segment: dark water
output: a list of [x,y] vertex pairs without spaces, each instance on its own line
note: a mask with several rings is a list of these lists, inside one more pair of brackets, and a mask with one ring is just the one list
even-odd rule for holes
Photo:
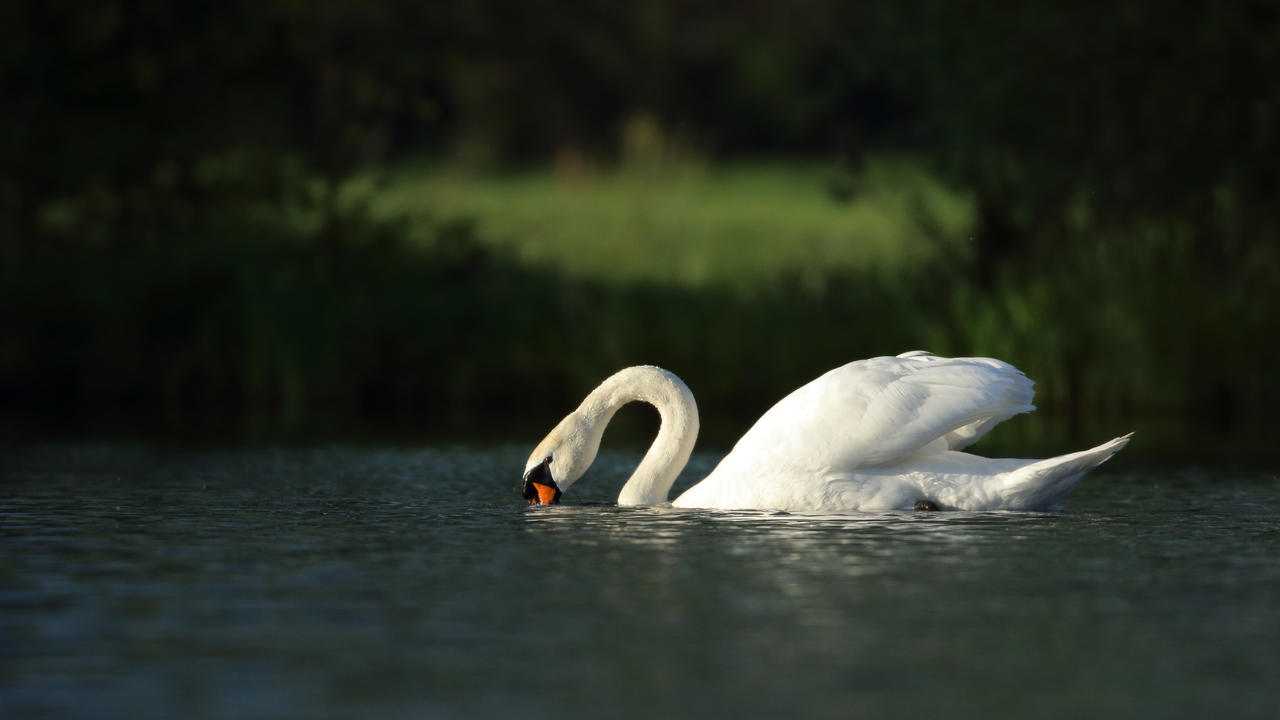
[[[1280,700],[1280,483],[1275,472],[1188,467],[1141,469],[1116,461],[1086,480],[1063,513],[911,513],[818,517],[580,505],[528,510],[520,504],[518,478],[527,448],[394,450],[342,449],[201,452],[79,446],[0,451],[0,717],[320,717],[787,716],[1108,717],[1273,717]],[[607,454],[566,499],[576,503],[609,501],[637,456]],[[698,455],[686,478],[706,470],[715,457]]]

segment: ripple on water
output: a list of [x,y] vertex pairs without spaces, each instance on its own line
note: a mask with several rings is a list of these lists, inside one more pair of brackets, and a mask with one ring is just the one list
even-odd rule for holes
[[[1234,717],[1269,716],[1271,679],[1280,675],[1280,621],[1273,607],[1280,590],[1280,485],[1274,476],[1196,466],[1091,474],[1060,513],[880,513],[843,516],[616,507],[610,502],[638,456],[607,453],[560,507],[526,508],[518,492],[526,448],[327,448],[188,451],[85,446],[7,450],[0,468],[0,643],[12,659],[0,673],[0,714],[7,716],[293,716],[591,714],[650,716],[698,708],[722,714],[920,714],[946,696],[950,716],[1040,713],[1048,696],[1064,714],[1187,717],[1211,707]],[[700,454],[690,472],[706,472],[716,458]],[[530,681],[543,670],[557,682]]]

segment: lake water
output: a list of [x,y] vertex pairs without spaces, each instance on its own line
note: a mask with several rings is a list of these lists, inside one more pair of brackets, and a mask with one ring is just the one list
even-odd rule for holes
[[[1062,513],[896,513],[830,517],[609,506],[639,453],[606,453],[557,508],[525,508],[518,492],[527,448],[159,450],[142,447],[69,445],[0,450],[0,716],[89,718],[714,716],[1179,717],[1274,717],[1280,702],[1280,482],[1274,471],[1125,465],[1124,455],[1085,480]],[[698,454],[679,485],[710,468],[716,456]]]

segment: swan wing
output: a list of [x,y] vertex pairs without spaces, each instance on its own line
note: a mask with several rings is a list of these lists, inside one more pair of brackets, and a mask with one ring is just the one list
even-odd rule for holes
[[720,465],[730,474],[772,472],[783,469],[813,472],[847,472],[858,468],[891,465],[922,451],[956,450],[968,446],[1000,422],[1016,414],[1032,411],[1033,384],[1023,373],[1005,362],[988,358],[944,358],[918,351],[894,357],[881,357],[853,362],[834,369],[790,394],[765,413],[743,437]]

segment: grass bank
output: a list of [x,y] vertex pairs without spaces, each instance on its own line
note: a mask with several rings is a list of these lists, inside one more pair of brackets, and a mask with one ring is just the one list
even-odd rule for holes
[[864,271],[899,273],[934,260],[948,247],[963,242],[974,224],[971,199],[944,186],[919,163],[904,157],[878,157],[856,173],[827,164],[781,161],[708,165],[688,160],[653,164],[631,163],[609,171],[564,161],[552,170],[489,174],[410,163],[352,184],[347,192],[368,197],[374,215],[385,218],[404,217],[427,225],[443,218],[473,218],[479,238],[527,264],[561,272],[574,279],[612,283],[652,283],[694,289],[717,287],[748,291],[786,277],[800,277],[812,285],[837,272]]

